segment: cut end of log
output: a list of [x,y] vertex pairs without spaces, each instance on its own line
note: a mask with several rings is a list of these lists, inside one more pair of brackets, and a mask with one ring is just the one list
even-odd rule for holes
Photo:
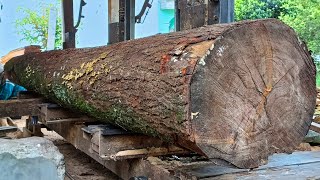
[[300,45],[293,30],[276,20],[258,21],[242,25],[224,33],[214,41],[214,48],[204,58],[200,59],[191,82],[191,109],[190,113],[195,141],[201,151],[209,158],[219,158],[224,159],[239,167],[246,168],[253,168],[265,163],[269,155],[278,152],[292,152],[300,143],[307,132],[312,119],[315,105],[315,69],[311,57]]

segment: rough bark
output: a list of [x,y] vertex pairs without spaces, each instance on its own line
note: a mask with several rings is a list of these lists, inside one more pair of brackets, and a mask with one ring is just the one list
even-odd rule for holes
[[149,37],[120,43],[104,47],[52,51],[41,53],[34,53],[15,58],[5,65],[6,70],[12,72],[13,80],[29,89],[34,90],[73,110],[86,113],[102,121],[113,123],[129,130],[159,137],[178,144],[211,158],[221,158],[241,168],[256,167],[266,162],[268,155],[277,152],[292,152],[306,134],[311,122],[316,100],[315,73],[315,66],[305,46],[301,43],[292,29],[275,19],[268,19],[210,26],[187,31]]

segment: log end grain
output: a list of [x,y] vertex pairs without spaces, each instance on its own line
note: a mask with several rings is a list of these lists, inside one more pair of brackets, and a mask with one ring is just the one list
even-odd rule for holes
[[214,43],[214,47],[206,57],[199,62],[191,82],[191,109],[190,113],[195,141],[201,152],[211,158],[219,158],[224,159],[239,167],[246,168],[254,168],[267,162],[268,155],[278,152],[291,152],[301,143],[309,128],[313,116],[316,98],[315,75],[315,66],[308,52],[301,44],[293,30],[276,19],[267,21],[256,21],[224,32]]

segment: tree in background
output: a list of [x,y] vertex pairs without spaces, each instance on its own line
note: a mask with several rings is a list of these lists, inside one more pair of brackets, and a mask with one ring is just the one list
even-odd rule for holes
[[251,19],[272,18],[278,18],[280,15],[284,10],[282,7],[282,0],[235,0],[235,17],[236,21]]
[[280,19],[293,28],[299,35],[303,40],[307,42],[308,47],[314,55],[320,55],[320,0],[303,0],[305,1],[297,0],[287,0],[283,5],[283,7],[287,13],[281,13]]
[[[47,42],[48,38],[48,32],[49,20],[50,10],[53,8],[58,12],[60,6],[59,3],[55,3],[57,4],[40,4],[40,10],[38,11],[25,8],[18,8],[18,11],[23,13],[25,15],[22,19],[17,19],[15,23],[17,31],[18,34],[22,36],[22,37],[21,41],[25,40],[31,44],[41,45],[42,49],[46,49]],[[57,19],[56,25],[55,42],[55,49],[58,49],[62,47],[62,21],[58,14]]]
[[320,0],[258,0],[235,0],[235,18],[237,21],[249,19],[270,18],[277,18],[281,20],[293,28],[297,32],[301,39],[307,43],[308,47],[312,52],[312,54],[316,59],[315,63],[317,67],[317,86],[320,87],[320,22]]
[[281,20],[293,28],[299,35],[308,45],[309,49],[313,52],[313,55],[320,55],[320,0],[303,0],[305,1],[297,0],[235,0],[235,18],[237,21],[249,19],[270,18],[277,18]]

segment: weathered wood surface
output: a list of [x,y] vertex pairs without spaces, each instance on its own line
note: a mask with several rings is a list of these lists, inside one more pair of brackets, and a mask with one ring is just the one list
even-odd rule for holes
[[43,99],[41,98],[34,98],[32,99],[15,99],[9,100],[3,101],[5,100],[0,100],[0,117],[6,117],[19,116],[38,115],[39,113],[39,104],[43,103]]
[[14,58],[6,64],[5,70],[12,73],[13,81],[42,94],[65,107],[88,114],[102,121],[107,121],[132,131],[158,137],[176,143],[210,158],[220,158],[230,162],[239,167],[246,168],[256,167],[267,162],[268,155],[278,152],[292,152],[296,146],[300,144],[307,132],[311,122],[316,100],[315,73],[315,66],[306,48],[298,39],[292,29],[275,19],[268,19],[210,26],[196,29],[124,42],[105,47],[64,50],[30,54]]

